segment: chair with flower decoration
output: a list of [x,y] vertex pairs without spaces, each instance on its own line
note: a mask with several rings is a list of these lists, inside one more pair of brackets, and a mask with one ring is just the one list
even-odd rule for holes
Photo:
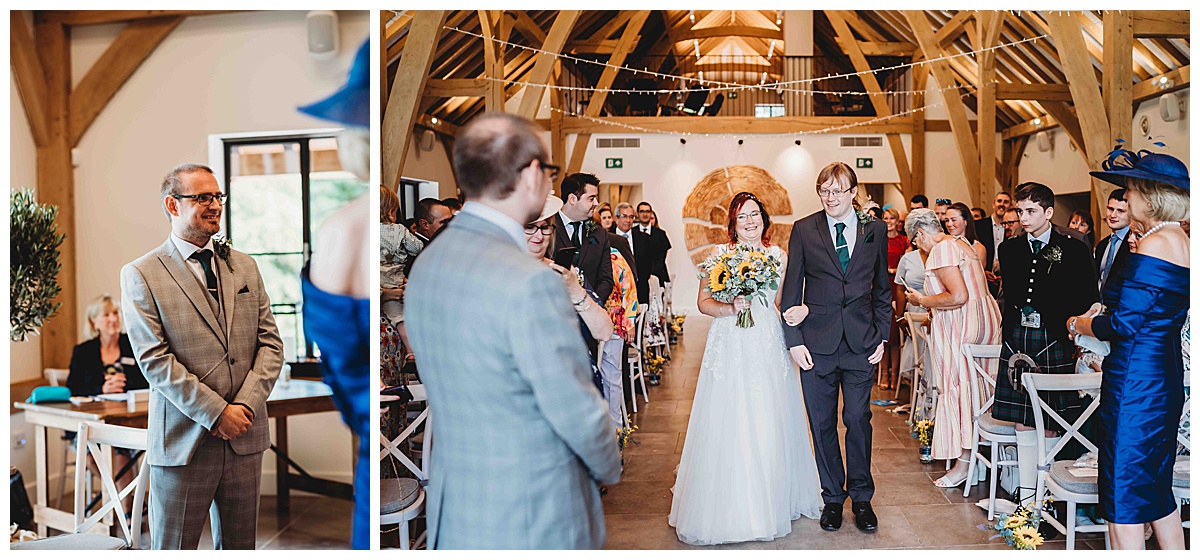
[[[994,520],[995,514],[996,489],[999,477],[998,468],[1002,466],[1016,467],[1018,461],[1002,459],[1001,446],[1016,446],[1015,423],[997,420],[992,416],[991,409],[994,399],[996,381],[994,372],[986,371],[981,364],[982,359],[998,359],[1001,352],[1001,345],[988,345],[962,344],[962,350],[971,368],[970,393],[973,431],[971,453],[963,496],[966,497],[978,479],[975,469],[985,466],[989,469],[988,521]],[[979,454],[979,446],[987,446],[991,449],[988,459]]]
[[639,313],[635,322],[635,335],[633,343],[628,345],[629,378],[631,391],[630,399],[634,413],[638,413],[637,402],[637,388],[640,382],[641,389],[645,403],[650,403],[646,386],[644,359],[644,332],[647,313],[643,311]]

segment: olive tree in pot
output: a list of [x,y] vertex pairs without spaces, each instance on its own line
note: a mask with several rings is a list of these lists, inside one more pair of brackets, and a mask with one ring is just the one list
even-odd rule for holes
[[37,335],[45,320],[55,314],[60,304],[52,301],[61,291],[56,279],[61,267],[59,261],[59,248],[66,236],[57,232],[54,222],[58,214],[58,208],[52,205],[38,203],[32,191],[23,189],[11,192],[10,220],[10,308],[11,340],[17,342],[24,341],[29,334]]

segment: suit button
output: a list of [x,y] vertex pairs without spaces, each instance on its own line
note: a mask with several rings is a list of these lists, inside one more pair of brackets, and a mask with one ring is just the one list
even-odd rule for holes
[[236,363],[236,359],[232,358],[229,359],[229,364],[231,365],[235,365]]
[[843,303],[842,306],[842,308],[847,308],[848,306],[848,304],[847,303]]
[[843,283],[844,286],[848,285],[848,280],[844,280]]

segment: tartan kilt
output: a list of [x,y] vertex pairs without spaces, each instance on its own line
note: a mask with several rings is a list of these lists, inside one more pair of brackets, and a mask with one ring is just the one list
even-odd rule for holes
[[[1016,352],[1023,352],[1033,358],[1039,369],[1036,373],[1062,374],[1074,374],[1076,362],[1074,355],[1075,346],[1050,340],[1046,328],[1031,328],[1018,325],[1003,342],[992,414],[998,420],[1017,422],[1031,427],[1035,425],[1034,412],[1030,397],[1021,384],[1021,375],[1031,369],[1022,361],[1015,365],[1010,377],[1008,361]],[[1045,402],[1066,420],[1073,422],[1081,415],[1086,404],[1076,391],[1043,392]],[[1056,424],[1053,420],[1047,417],[1047,423]],[[1047,425],[1047,429],[1055,429],[1054,425]]]

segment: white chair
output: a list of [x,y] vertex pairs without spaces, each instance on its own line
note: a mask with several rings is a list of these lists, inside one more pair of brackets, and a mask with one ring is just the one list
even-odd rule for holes
[[[91,497],[84,482],[92,476],[87,469],[77,470],[75,480],[74,533],[33,541],[12,544],[12,550],[103,550],[138,549],[140,544],[143,507],[147,493],[150,469],[140,467],[134,480],[123,488],[117,488],[112,466],[112,447],[118,447],[142,451],[139,462],[144,461],[144,452],[148,446],[147,430],[111,425],[95,422],[83,422],[79,425],[76,464],[87,464],[89,453],[95,462],[102,483],[101,502],[92,514],[85,516],[85,507]],[[120,527],[121,538],[107,535],[107,525],[99,523],[102,519],[109,523],[114,522]],[[132,495],[132,513],[127,520],[124,500]]]
[[[1081,473],[1073,467],[1074,460],[1055,461],[1055,457],[1073,438],[1094,454],[1099,451],[1093,443],[1080,433],[1080,429],[1099,406],[1099,397],[1095,398],[1075,422],[1068,422],[1043,400],[1041,393],[1055,391],[1085,391],[1098,392],[1101,384],[1102,373],[1056,374],[1039,374],[1026,372],[1022,374],[1022,384],[1029,395],[1033,406],[1037,441],[1038,474],[1035,504],[1040,505],[1047,493],[1055,499],[1066,503],[1066,526],[1051,514],[1044,515],[1043,519],[1065,534],[1067,550],[1074,550],[1076,532],[1103,532],[1108,545],[1107,523],[1076,528],[1076,504],[1097,504],[1098,500],[1097,476]],[[1056,431],[1063,430],[1063,437],[1051,448],[1047,450],[1044,432],[1048,427]],[[1048,425],[1047,416],[1054,420],[1055,425]]]
[[[932,399],[930,407],[931,411],[935,409],[936,401],[936,388],[930,387],[924,382],[926,367],[925,359],[929,346],[928,332],[922,325],[929,316],[928,313],[905,312],[904,316],[909,337],[909,344],[914,344],[914,366],[910,374],[910,399],[909,422],[913,421],[916,411],[927,397]],[[907,375],[900,373],[897,380],[897,396],[901,379]]]
[[[994,520],[996,491],[1000,466],[1017,466],[1017,460],[1001,460],[1001,446],[1016,446],[1015,423],[994,419],[990,410],[994,401],[996,381],[995,372],[987,371],[981,366],[980,359],[998,359],[1001,352],[1001,345],[986,345],[962,344],[962,350],[971,367],[970,395],[973,417],[973,430],[971,454],[963,496],[967,496],[977,480],[976,471],[980,462],[989,469],[988,521]],[[980,445],[990,447],[989,459],[982,457],[979,452]]]
[[662,336],[646,341],[643,345],[643,349],[657,348],[661,356],[670,359],[670,347],[667,332],[669,325],[670,317],[667,313],[667,309],[665,301],[665,289],[661,286],[657,277],[651,276],[649,280],[650,292],[650,302],[647,310],[654,309],[657,313],[646,313],[661,326]]
[[636,396],[636,387],[640,384],[645,403],[650,403],[646,386],[643,353],[643,335],[647,313],[644,311],[639,313],[635,322],[635,337],[633,343],[629,344],[628,355],[630,387],[632,392],[631,401],[634,413],[638,412]]
[[[395,439],[390,440],[380,432],[380,461],[387,459],[401,463],[415,478],[400,478],[384,479],[380,481],[380,525],[398,525],[400,548],[404,550],[421,546],[427,536],[424,532],[411,544],[409,537],[409,521],[416,518],[424,510],[429,474],[430,447],[432,443],[432,427],[430,408],[426,407]],[[424,429],[421,440],[420,468],[401,451],[401,446],[423,425]],[[428,402],[423,385],[415,384],[408,387],[413,396],[412,402]]]
[[[1177,434],[1177,438],[1182,450],[1187,450],[1187,456],[1186,468],[1180,468],[1181,464],[1180,459],[1185,456],[1177,456],[1176,470],[1173,474],[1172,491],[1178,507],[1182,508],[1184,504],[1190,504],[1190,429]],[[1190,395],[1186,394],[1182,410],[1181,423],[1190,421]],[[1184,386],[1190,388],[1190,371],[1184,374]],[[1190,520],[1183,521],[1183,526],[1190,529]]]

